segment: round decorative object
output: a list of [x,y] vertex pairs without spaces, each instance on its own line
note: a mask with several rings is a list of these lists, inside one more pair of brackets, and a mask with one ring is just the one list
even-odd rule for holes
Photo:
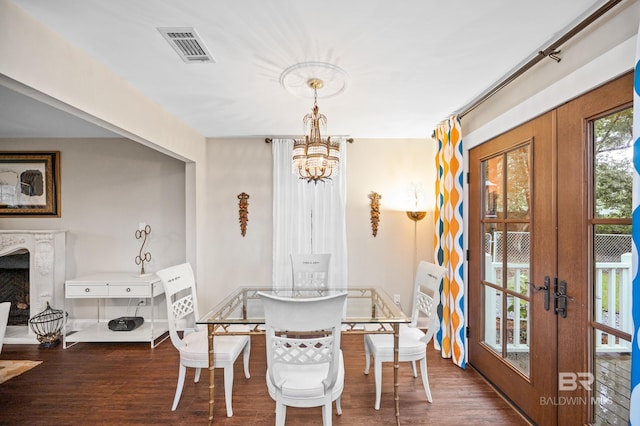
[[303,98],[314,98],[314,91],[309,89],[309,80],[317,80],[323,83],[322,89],[319,93],[318,98],[330,98],[338,95],[344,92],[348,87],[350,79],[346,71],[335,65],[322,62],[303,62],[291,66],[284,70],[280,77],[280,84],[293,95]]
[[62,336],[61,331],[64,324],[63,322],[68,315],[61,310],[51,308],[49,302],[47,302],[46,309],[29,320],[30,327],[37,336],[38,341],[45,347],[55,347],[60,341]]

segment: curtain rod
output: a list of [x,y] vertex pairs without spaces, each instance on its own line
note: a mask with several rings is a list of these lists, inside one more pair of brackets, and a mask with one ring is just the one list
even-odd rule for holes
[[[272,142],[272,138],[265,138],[265,143],[270,143]],[[354,141],[354,139],[352,138],[348,138],[345,140],[349,143],[353,143]],[[290,138],[284,138],[287,139],[292,139]]]
[[461,118],[476,108],[527,71],[543,59],[549,57],[559,62],[561,58],[556,55],[561,52],[558,48],[622,1],[623,0],[610,0],[584,19],[554,42],[545,49],[538,52],[536,56],[497,83],[490,89],[472,101],[456,114]]

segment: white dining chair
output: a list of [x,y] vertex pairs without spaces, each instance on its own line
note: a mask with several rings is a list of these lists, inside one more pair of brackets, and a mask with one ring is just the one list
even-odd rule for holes
[[[427,371],[426,349],[438,327],[438,316],[436,311],[440,301],[440,284],[447,269],[432,263],[421,261],[417,269],[414,287],[414,298],[410,324],[400,324],[399,335],[398,360],[402,362],[410,361],[414,378],[417,377],[416,360],[420,362],[421,377],[428,402],[432,402],[432,398],[429,385]],[[375,409],[379,410],[380,406],[382,378],[382,362],[394,362],[394,339],[392,334],[365,334],[364,340],[365,354],[365,374],[369,374],[370,362],[370,357],[373,356],[374,362],[374,376],[376,392]],[[418,320],[423,316],[428,318],[427,322],[428,326],[426,334],[418,326]]]
[[7,327],[8,319],[10,312],[11,302],[2,302],[0,305],[0,353],[1,353],[3,342]]
[[[209,365],[208,338],[208,331],[206,327],[200,327],[194,322],[199,319],[197,298],[194,274],[189,262],[157,271],[156,275],[161,279],[166,297],[170,339],[180,354],[180,360],[178,382],[171,411],[176,409],[181,396],[186,374],[186,368],[195,368],[195,375],[194,382],[198,382],[200,377],[201,369],[208,369]],[[249,378],[250,339],[249,335],[234,335],[230,336],[214,336],[214,368],[223,368],[225,397],[227,416],[232,418],[232,391],[234,376],[234,364],[240,353],[243,352],[244,369],[245,377]],[[182,337],[177,332],[183,330]]]
[[291,259],[293,279],[293,290],[303,290],[324,289],[328,288],[328,284],[329,266],[331,258],[331,254],[325,253],[320,254],[291,254]]
[[265,314],[267,365],[266,381],[269,394],[276,403],[276,426],[284,426],[287,406],[300,407],[313,407],[322,406],[323,426],[332,425],[332,402],[336,400],[336,410],[338,415],[342,414],[340,400],[344,386],[344,361],[340,347],[341,329],[341,320],[347,294],[346,292],[326,296],[311,298],[287,298],[259,292]]

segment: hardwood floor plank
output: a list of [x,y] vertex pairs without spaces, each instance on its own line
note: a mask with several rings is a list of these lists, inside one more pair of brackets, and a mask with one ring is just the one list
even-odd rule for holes
[[[44,360],[42,364],[0,385],[0,425],[183,425],[208,424],[208,374],[203,370],[200,382],[194,385],[194,369],[188,369],[182,396],[176,412],[171,410],[178,374],[178,353],[167,340],[153,350],[146,343],[80,343],[68,349],[45,349],[35,345],[4,345],[0,359],[19,359]],[[409,363],[402,363],[400,369],[400,400],[401,420],[403,424],[493,425],[527,425],[526,421],[486,384],[473,369],[461,370],[430,348],[428,355],[428,371],[433,403],[427,403],[420,377],[413,379]],[[393,393],[393,372],[390,364],[384,364],[381,410],[377,411],[373,408],[375,397],[374,371],[364,376],[363,336],[343,336],[346,372],[345,387],[342,399],[343,416],[332,415],[334,425],[364,426],[394,424]],[[233,396],[233,418],[226,417],[221,369],[215,377],[215,425],[271,425],[275,423],[274,403],[268,395],[265,380],[266,366],[264,336],[253,336],[250,365],[251,379],[244,378],[241,360],[236,363]],[[322,425],[321,408],[287,408],[287,425]]]

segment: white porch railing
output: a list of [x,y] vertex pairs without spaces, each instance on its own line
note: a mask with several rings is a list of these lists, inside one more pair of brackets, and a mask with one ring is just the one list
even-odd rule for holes
[[[633,330],[632,317],[632,253],[626,253],[621,256],[621,262],[597,262],[594,293],[595,297],[595,321],[606,325],[612,328],[631,334]],[[631,352],[631,342],[621,339],[596,329],[596,352]]]

